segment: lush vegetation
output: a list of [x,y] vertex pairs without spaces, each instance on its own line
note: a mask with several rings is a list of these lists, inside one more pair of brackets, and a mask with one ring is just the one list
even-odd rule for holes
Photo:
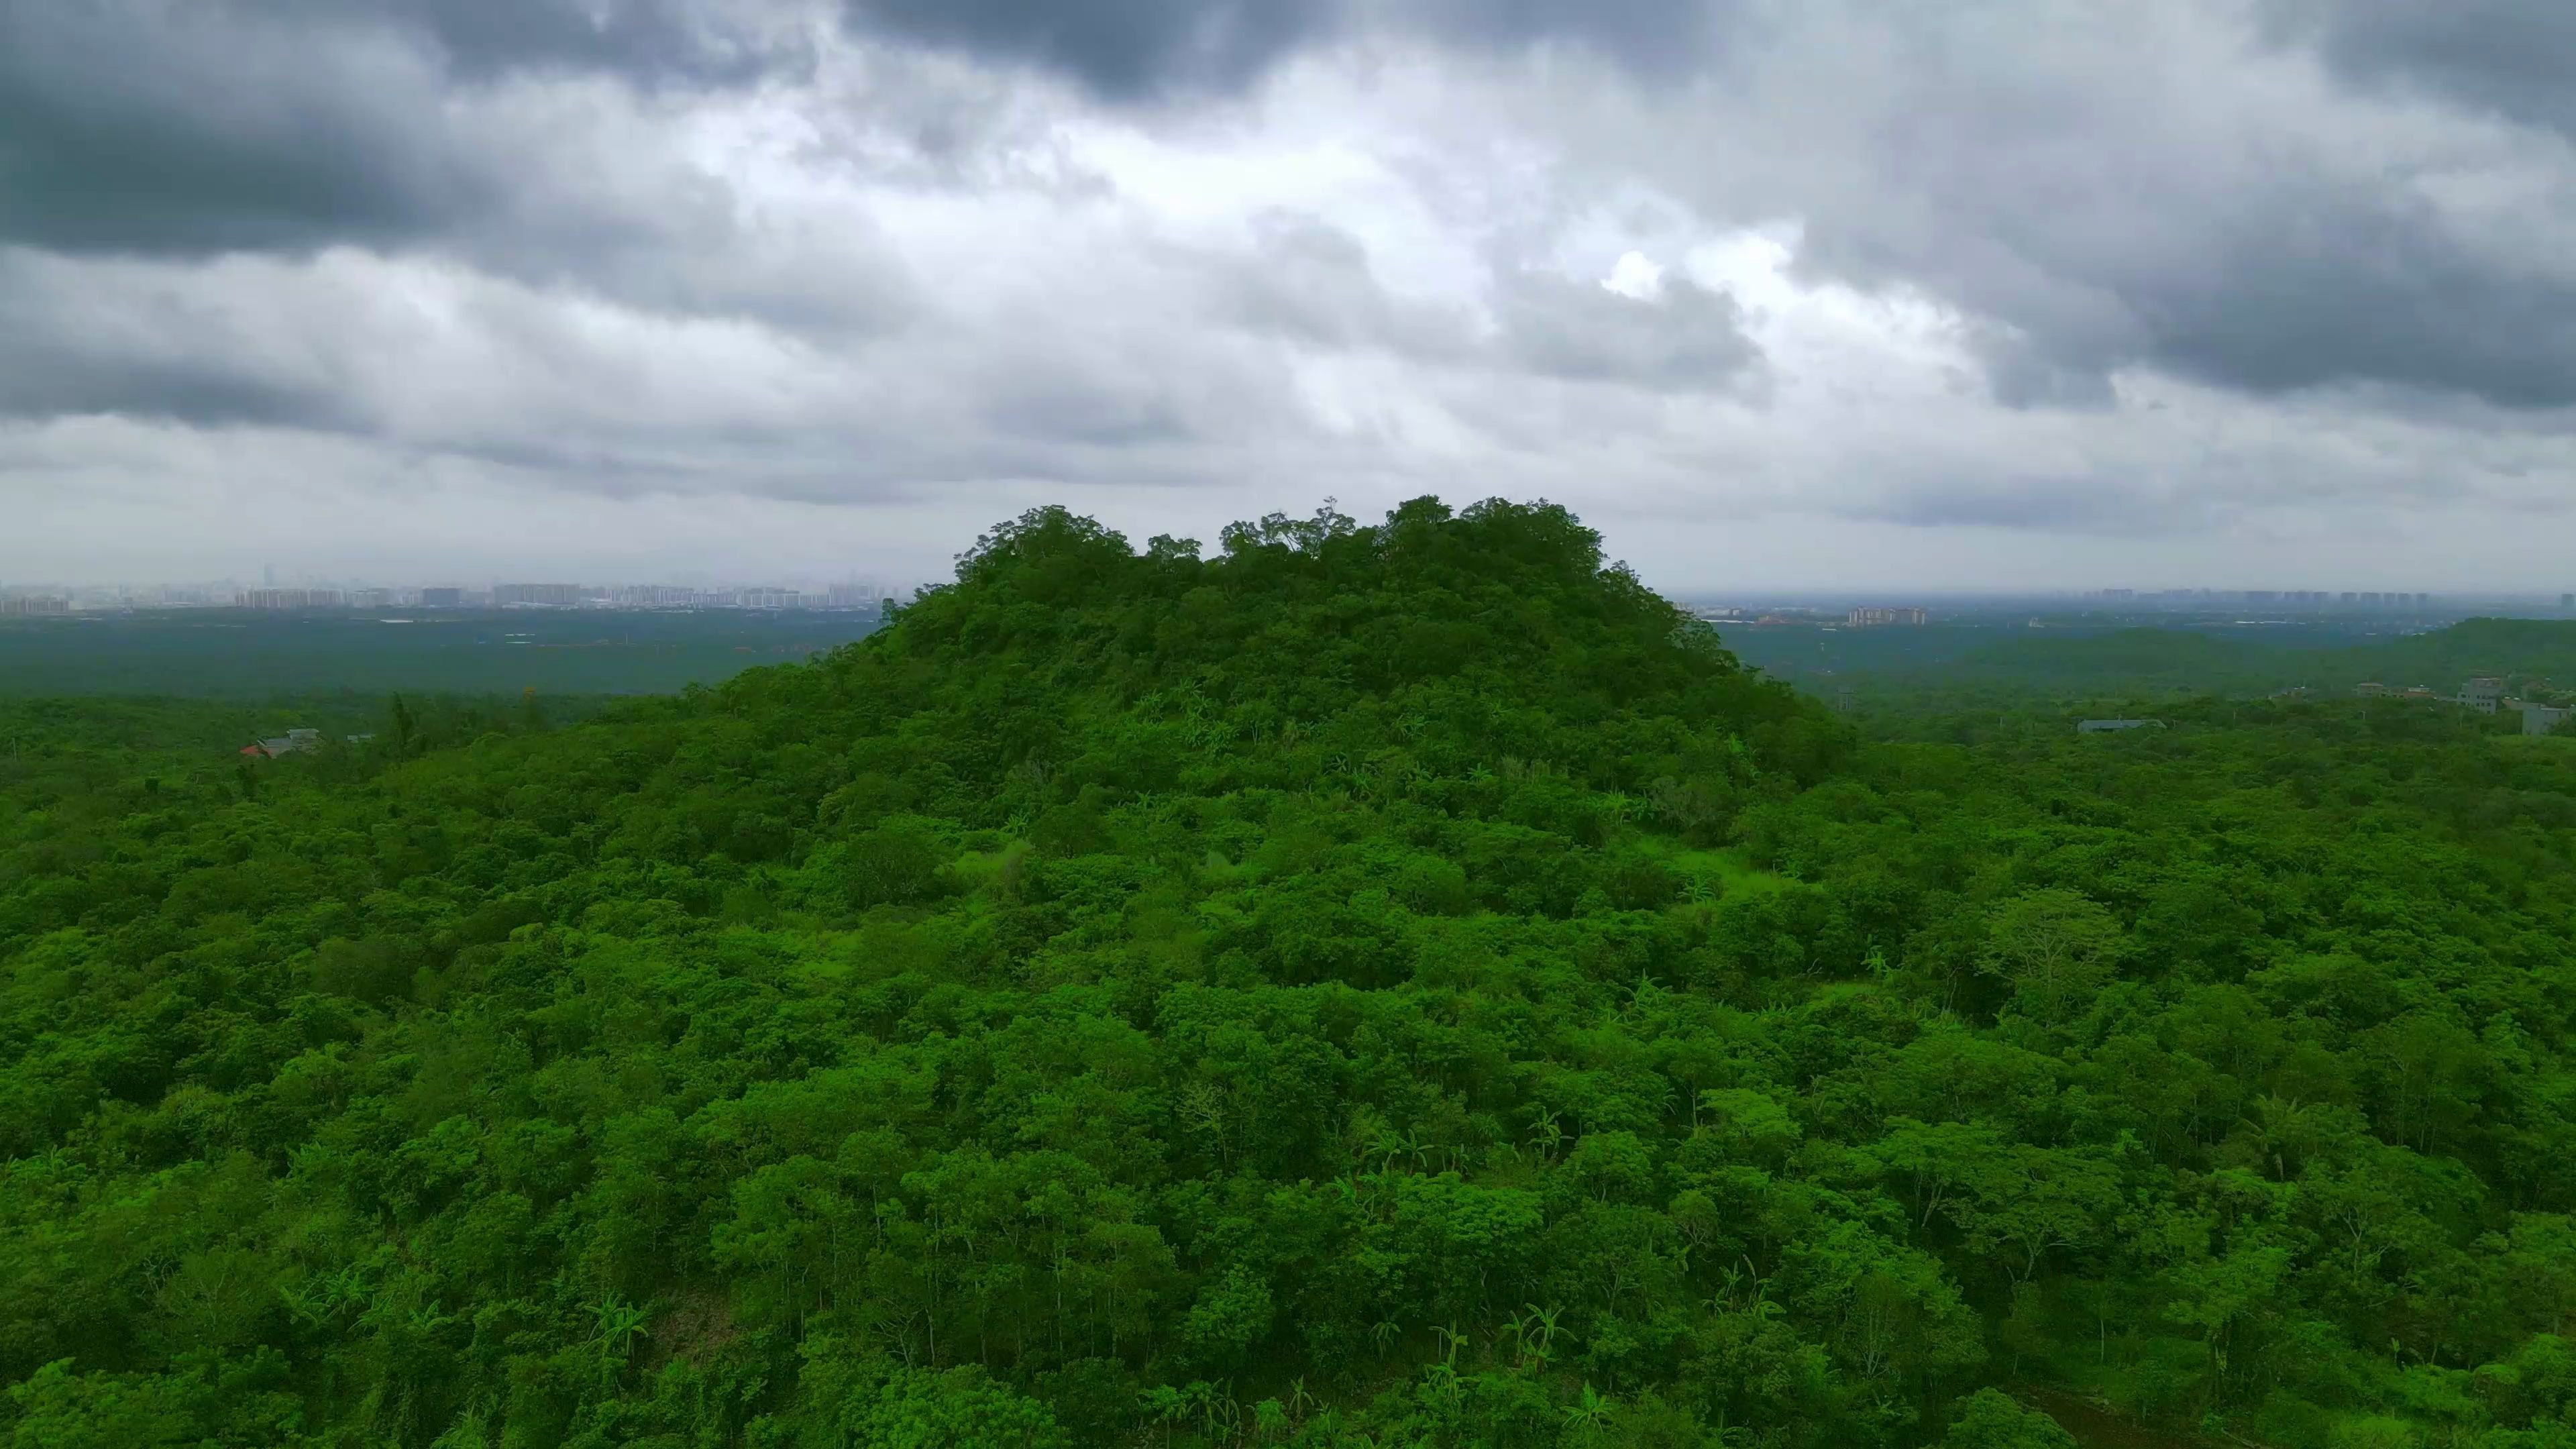
[[2518,695],[2557,700],[2576,688],[2576,621],[2476,618],[2446,628],[2393,637],[2362,638],[2359,620],[2233,628],[2202,623],[2115,629],[2076,620],[2051,622],[2044,629],[1994,621],[1864,629],[1770,626],[1751,629],[1734,641],[1747,661],[1825,693],[1849,689],[1868,701],[1921,711],[1989,703],[2023,706],[2034,700],[2266,697],[2295,688],[2348,699],[2364,681],[2399,690],[2419,685],[2448,696],[2474,676],[2503,676]]
[[57,618],[0,619],[0,697],[124,695],[244,700],[394,692],[516,697],[530,689],[549,695],[672,692],[694,682],[712,683],[751,667],[799,659],[862,636],[876,625],[874,614],[721,610],[678,612],[539,610],[272,613],[229,609],[186,609]]
[[574,724],[504,712],[277,762],[103,744],[81,707],[26,713],[0,774],[0,1428],[17,1445],[2062,1445],[2097,1422],[2291,1447],[2575,1444],[2576,750],[2495,735],[2465,711],[2353,702],[2209,706],[2156,734],[2077,738],[2058,717],[1992,715],[1956,734],[1872,735],[1744,669],[1553,509],[1421,502],[1367,528],[1334,514],[1233,528],[1214,557],[1043,511],[994,532],[880,634],[822,657]]

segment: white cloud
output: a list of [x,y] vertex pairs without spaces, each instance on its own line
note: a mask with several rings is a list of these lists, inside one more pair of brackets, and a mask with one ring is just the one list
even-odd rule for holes
[[1639,252],[1631,250],[1622,254],[1601,284],[1606,290],[1639,301],[1652,301],[1660,297],[1662,290],[1663,268]]

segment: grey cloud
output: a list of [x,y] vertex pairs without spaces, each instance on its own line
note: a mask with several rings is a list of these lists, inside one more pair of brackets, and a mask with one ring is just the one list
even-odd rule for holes
[[2132,292],[2157,362],[2189,375],[2258,393],[2279,393],[2330,384],[2377,382],[2463,393],[2506,407],[2541,409],[2576,404],[2576,272],[2530,273],[2476,251],[2428,210],[2383,196],[2287,184],[2263,199],[2263,209],[2219,230],[2206,270],[2161,276]]
[[1563,41],[1596,51],[1643,75],[1669,78],[1693,70],[1707,59],[1714,44],[1730,35],[1744,17],[1734,0],[1591,0],[1573,5],[1554,0],[1419,0],[1397,11],[1398,23],[1408,21],[1441,39],[1507,51],[1543,41]]
[[1185,400],[1170,389],[1097,375],[1088,369],[1041,366],[1010,372],[996,379],[998,386],[978,403],[982,421],[994,434],[1028,443],[1068,445],[1085,448],[1124,448],[1194,440],[1199,432]]
[[2208,497],[2177,495],[2115,475],[2088,472],[2018,477],[1935,475],[1907,478],[1903,488],[1876,494],[1844,510],[1846,516],[1875,519],[1919,528],[1980,527],[2131,536],[2195,532],[2221,525],[2222,513]]
[[2420,201],[2316,178],[2285,175],[2232,196],[2170,201],[2176,207],[2202,206],[2188,254],[2147,259],[2084,246],[2065,236],[2038,239],[2028,258],[2066,286],[2056,295],[1983,274],[1951,277],[1950,295],[2009,321],[2023,332],[2021,345],[1989,351],[1997,397],[2009,403],[2100,405],[2107,372],[2138,363],[2255,395],[2276,396],[2325,387],[2388,384],[2462,394],[2507,407],[2541,409],[2576,405],[2576,273],[2523,266],[2493,254]]
[[80,286],[67,267],[25,252],[0,253],[0,418],[34,419],[112,414],[206,426],[253,424],[328,430],[346,425],[347,417],[331,393],[276,374],[247,359],[255,344],[227,319],[210,315],[179,291],[146,287],[103,289]]
[[1505,356],[1531,371],[1568,380],[1619,382],[1660,390],[1702,390],[1732,381],[1759,361],[1760,351],[1742,330],[1739,310],[1732,298],[1674,275],[1664,278],[1659,297],[1636,299],[1593,283],[1540,272],[1513,272],[1498,279],[1496,306]]
[[1241,90],[1302,49],[1370,31],[1425,36],[1447,44],[1508,51],[1545,41],[1562,41],[1597,51],[1645,75],[1672,76],[1695,66],[1716,33],[1714,0],[1597,0],[1575,5],[1552,0],[845,0],[851,22],[859,31],[1035,67],[1066,75],[1105,100],[1132,102]]
[[2343,77],[2366,86],[2404,90],[2438,97],[2460,107],[2576,134],[2576,9],[2560,0],[2272,0],[2268,15],[2280,40],[2315,47]]
[[1209,316],[1249,331],[1328,351],[1383,351],[1420,363],[1521,372],[1566,381],[1611,383],[1657,391],[1699,390],[1735,383],[1761,360],[1732,298],[1679,276],[1666,277],[1656,297],[1635,299],[1589,281],[1497,262],[1491,290],[1492,329],[1485,336],[1465,309],[1395,298],[1375,279],[1364,244],[1349,233],[1313,216],[1276,214],[1259,219],[1249,254],[1178,253],[1169,259],[1204,278]]
[[1401,301],[1389,295],[1374,276],[1366,248],[1358,238],[1318,217],[1282,213],[1256,218],[1254,244],[1248,254],[1176,253],[1170,259],[1176,266],[1199,272],[1206,285],[1209,316],[1255,333],[1285,338],[1303,345],[1336,350],[1382,349],[1424,361],[1468,360],[1476,345],[1472,320],[1458,310]]
[[520,72],[613,74],[641,84],[738,82],[799,61],[792,28],[732,5],[685,5],[678,0],[358,0],[80,0],[0,0],[0,239],[64,250],[165,254],[304,249],[339,242],[381,246],[447,231],[496,207],[513,191],[513,156],[459,132],[451,103],[455,88]]
[[1339,30],[1348,12],[1341,0],[848,0],[853,23],[861,30],[1068,74],[1102,97],[1129,102],[1182,92],[1234,90],[1256,78],[1292,51]]
[[[1187,484],[1247,452],[1293,458],[1314,444],[1279,358],[1260,344],[1108,298],[1096,325],[1072,325],[1050,311],[1019,316],[992,333],[948,324],[891,349],[844,336],[820,345],[761,329],[706,322],[683,326],[478,274],[344,252],[307,260],[144,261],[70,258],[0,249],[0,420],[105,415],[212,430],[276,428],[333,435],[397,455],[475,460],[605,494],[727,489],[848,501],[930,482],[1011,478]],[[1150,285],[1151,276],[1114,274],[1111,286]]]
[[[151,0],[56,4],[0,0],[0,240],[67,254],[176,258],[243,252],[310,254],[335,246],[437,251],[496,274],[679,315],[744,317],[804,333],[869,334],[900,325],[915,309],[911,283],[863,215],[818,225],[744,218],[730,183],[673,148],[661,107],[616,87],[549,85],[567,70],[603,71],[648,84],[730,74],[762,12],[737,2],[683,10],[674,3],[606,5],[595,25],[575,0],[216,0],[180,5]],[[519,82],[492,84],[504,69],[528,72]]]
[[1256,331],[1275,332],[1311,344],[1345,347],[1382,337],[1393,330],[1392,304],[1370,274],[1366,248],[1350,234],[1311,216],[1273,216],[1260,221],[1254,254],[1245,264],[1226,268],[1220,278],[1222,306],[1240,324]]
[[144,358],[104,356],[75,347],[21,343],[0,354],[0,418],[35,419],[112,415],[209,427],[245,425],[290,427],[315,431],[329,430],[345,422],[327,397],[238,375],[217,361],[199,357]]
[[385,35],[338,23],[295,25],[220,3],[185,6],[118,0],[64,5],[45,0],[0,0],[0,238],[59,249],[175,253],[372,241],[415,234],[487,201],[493,182],[447,145],[435,74],[419,55]]
[[652,84],[738,85],[778,74],[799,72],[812,63],[811,47],[791,23],[761,23],[768,18],[735,0],[357,0],[270,0],[271,4],[326,16],[357,11],[382,16],[386,22],[430,39],[458,75],[470,80],[534,68],[609,73]]
[[1743,206],[1750,192],[1807,222],[1800,264],[1809,274],[1931,293],[1964,311],[1997,399],[2015,406],[2102,407],[2111,373],[2140,365],[2261,397],[2380,384],[2447,392],[2527,410],[2576,406],[2576,204],[2565,149],[2551,137],[2496,133],[2434,108],[2381,108],[2316,83],[2313,71],[2235,25],[2226,6],[2120,8],[2117,23],[1999,28],[1992,10],[1938,7],[1893,25],[1865,2],[1820,9],[1808,27],[1769,38],[1761,90],[1692,125],[1744,128],[1746,148],[1776,147],[1811,130],[1847,139],[1787,167],[1728,159],[1688,182],[1716,209]]

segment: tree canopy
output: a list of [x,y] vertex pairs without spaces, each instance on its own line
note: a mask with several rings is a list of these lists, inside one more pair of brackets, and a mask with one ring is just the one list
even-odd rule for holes
[[0,1427],[15,1445],[1348,1445],[2031,1446],[2073,1443],[2041,1389],[2175,1442],[2545,1447],[2574,1443],[2576,1266],[2576,750],[2365,702],[2175,709],[2159,734],[2077,738],[2064,719],[2011,717],[1874,739],[1745,667],[1557,507],[1413,501],[1368,526],[1330,510],[1145,545],[1053,508],[996,527],[873,635],[817,659],[594,713],[426,708],[313,754],[249,763],[114,704],[17,707],[0,779]]

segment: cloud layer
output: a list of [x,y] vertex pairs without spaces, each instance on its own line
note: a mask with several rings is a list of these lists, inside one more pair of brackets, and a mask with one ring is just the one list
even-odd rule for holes
[[[1543,494],[1573,503],[1676,588],[1750,581],[2056,582],[2073,560],[2192,576],[2285,550],[2355,572],[2406,564],[2407,539],[2446,538],[2442,574],[2557,588],[2523,537],[2576,505],[2576,25],[2555,2],[1983,0],[1932,8],[1863,0],[1625,0],[1574,8],[1515,0],[95,0],[0,0],[0,482],[45,528],[0,544],[0,577],[248,569],[291,541],[274,520],[204,507],[245,472],[289,479],[315,520],[391,506],[452,519],[414,532],[517,558],[513,517],[573,516],[596,556],[677,575],[760,563],[686,518],[727,506],[888,558],[1050,497],[1153,533],[1331,495],[1361,508],[1411,494]],[[350,524],[291,531],[314,568],[376,546]]]

